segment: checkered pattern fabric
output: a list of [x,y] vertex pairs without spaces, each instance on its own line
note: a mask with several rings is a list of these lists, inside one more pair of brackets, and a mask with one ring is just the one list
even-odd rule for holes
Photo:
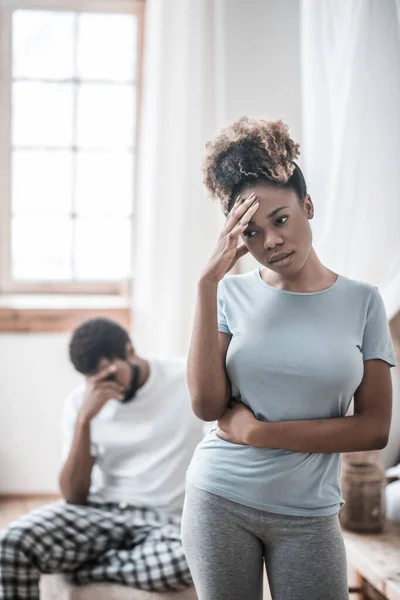
[[109,581],[127,585],[140,589],[160,592],[180,590],[191,585],[192,581],[181,543],[180,530],[180,519],[163,516],[150,509],[114,504],[100,504],[84,506],[70,505],[61,502],[37,509],[14,522],[0,534],[0,598],[7,600],[27,599],[34,600],[39,599],[39,579],[41,573],[65,573],[74,584]]

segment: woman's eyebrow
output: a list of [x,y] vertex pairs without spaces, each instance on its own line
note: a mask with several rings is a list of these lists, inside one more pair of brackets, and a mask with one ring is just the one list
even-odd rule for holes
[[277,208],[270,212],[267,216],[267,218],[271,219],[274,216],[280,211],[284,209],[289,208],[289,206],[284,206]]
[[[286,208],[289,208],[289,206],[283,206],[278,208],[277,208],[270,212],[267,216],[268,219],[270,219],[275,216],[278,212]],[[255,221],[254,220],[250,220],[248,224],[250,225],[254,225],[255,223]]]

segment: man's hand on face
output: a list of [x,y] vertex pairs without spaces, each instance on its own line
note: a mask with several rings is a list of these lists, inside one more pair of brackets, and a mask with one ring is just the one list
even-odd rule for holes
[[125,389],[117,382],[110,378],[116,373],[117,369],[115,365],[110,365],[95,375],[88,377],[84,400],[81,406],[78,419],[82,422],[90,422],[100,411],[109,400],[113,399],[120,400],[124,400]]

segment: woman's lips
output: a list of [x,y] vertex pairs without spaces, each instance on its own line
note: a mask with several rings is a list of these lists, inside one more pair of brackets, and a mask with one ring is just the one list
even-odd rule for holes
[[281,257],[280,259],[278,255],[276,259],[269,260],[269,264],[279,266],[285,266],[290,263],[294,254],[294,251],[282,255],[282,259]]

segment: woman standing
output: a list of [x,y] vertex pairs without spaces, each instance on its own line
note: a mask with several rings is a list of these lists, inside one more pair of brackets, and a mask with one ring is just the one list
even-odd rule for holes
[[[391,415],[391,381],[389,368],[396,363],[383,302],[376,288],[334,273],[321,263],[313,247],[310,223],[315,211],[300,168],[294,163],[300,152],[282,121],[271,122],[241,118],[208,144],[204,166],[205,184],[211,195],[219,199],[227,219],[215,248],[199,279],[196,313],[188,363],[188,379],[194,413],[205,421],[218,421],[196,450],[187,477],[187,492],[182,527],[183,543],[200,600],[259,600],[262,595],[262,569],[265,562],[273,600],[347,600],[346,556],[337,515],[343,503],[339,486],[340,453],[380,448],[387,444]],[[225,277],[235,262],[249,251],[262,267],[249,273]],[[345,416],[354,395],[354,416]]]

